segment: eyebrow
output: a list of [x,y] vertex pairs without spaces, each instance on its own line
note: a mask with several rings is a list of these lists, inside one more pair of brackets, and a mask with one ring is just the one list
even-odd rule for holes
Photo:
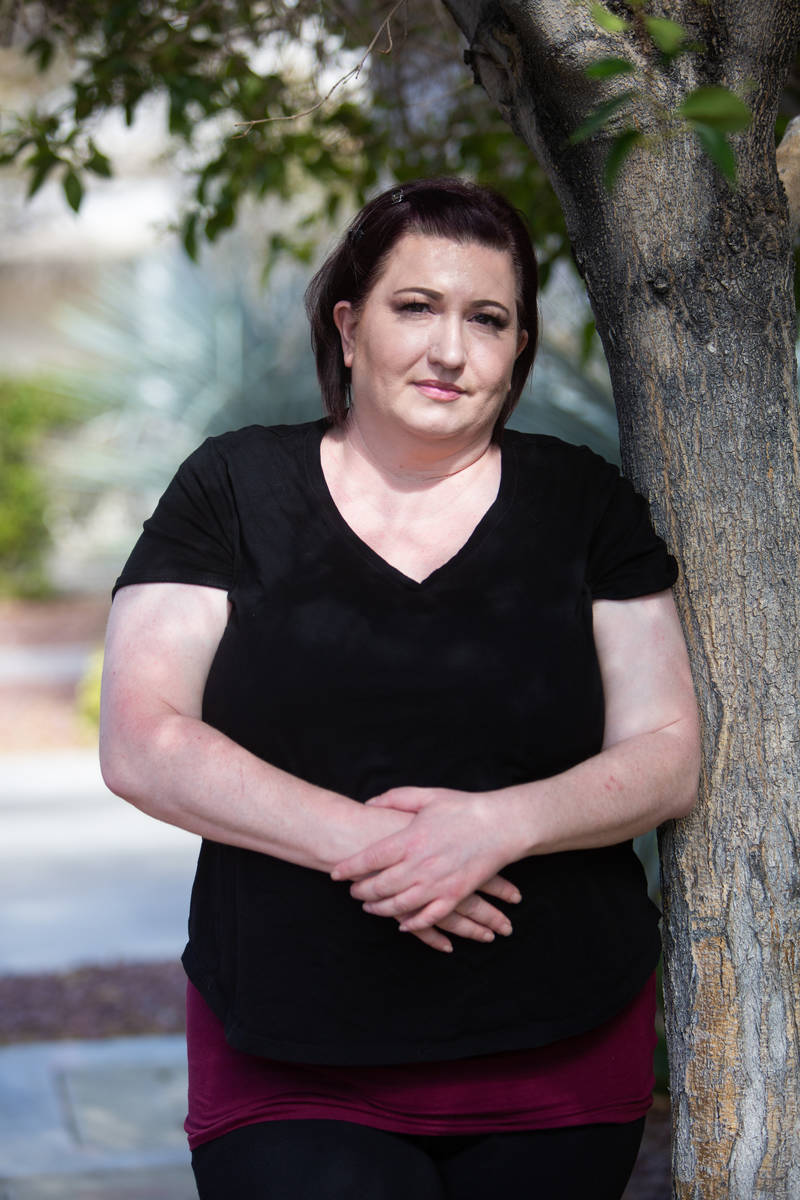
[[[412,292],[421,294],[437,300],[442,298],[442,293],[435,290],[419,286],[410,286],[396,289],[393,295],[398,295],[408,292]],[[510,311],[505,305],[498,301],[486,298],[475,301],[472,306],[476,308],[480,308],[490,306],[498,309],[510,316]]]

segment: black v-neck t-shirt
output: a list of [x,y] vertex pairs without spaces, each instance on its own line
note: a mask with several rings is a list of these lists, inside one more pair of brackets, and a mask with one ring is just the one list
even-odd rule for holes
[[[632,598],[671,587],[677,568],[650,524],[648,507],[617,470],[589,450],[546,437],[505,431],[499,494],[460,551],[420,583],[408,578],[361,541],[336,510],[321,470],[320,447],[325,421],[295,426],[252,427],[208,440],[183,464],[150,518],[117,583],[180,582],[225,588],[233,607],[210,671],[203,700],[203,719],[263,759],[293,774],[362,802],[394,786],[413,785],[484,791],[551,776],[600,751],[604,719],[602,687],[592,634],[592,600]],[[344,885],[319,872],[255,852],[204,841],[193,890],[185,968],[239,1049],[289,1061],[353,1064],[448,1059],[539,1045],[592,1028],[621,1009],[643,984],[659,957],[658,918],[631,844],[527,857],[503,871],[522,891],[523,902],[512,910],[514,935],[486,944],[456,938],[454,954],[444,955],[399,932],[394,921],[365,914]]]

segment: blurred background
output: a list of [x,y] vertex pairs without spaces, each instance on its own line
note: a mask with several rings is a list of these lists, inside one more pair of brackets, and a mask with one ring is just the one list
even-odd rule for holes
[[[149,820],[108,794],[98,774],[96,747],[101,645],[112,585],[146,517],[182,459],[208,434],[247,424],[308,420],[321,412],[301,296],[310,273],[361,201],[395,179],[457,171],[497,185],[528,214],[542,263],[542,342],[534,374],[510,425],[585,443],[617,461],[616,424],[608,379],[581,283],[572,266],[558,208],[537,165],[465,77],[455,31],[431,18],[429,6],[408,4],[403,29],[378,23],[393,7],[348,5],[324,21],[310,4],[252,6],[217,4],[152,5],[144,28],[140,5],[85,5],[12,4],[0,12],[0,654],[0,1120],[0,1193],[10,1197],[192,1195],[181,1129],[184,1099],[182,948],[197,839]],[[654,840],[640,845],[654,893],[658,887]],[[253,126],[244,138],[234,122],[257,120],[268,110],[291,120]],[[383,40],[369,60],[363,54],[377,31]],[[304,111],[332,89],[330,100],[309,116]],[[56,1171],[73,1179],[51,1190]]]

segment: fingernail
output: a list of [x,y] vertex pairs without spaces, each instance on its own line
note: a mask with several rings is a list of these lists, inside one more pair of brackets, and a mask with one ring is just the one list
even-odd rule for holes
[[490,930],[485,930],[482,935],[482,941],[489,942],[494,941],[495,937],[494,933]]
[[513,928],[509,922],[508,924],[501,927],[500,932],[503,936],[509,936],[513,932]]
[[373,906],[368,903],[364,903],[362,906],[363,911],[371,914],[373,911]]
[[334,881],[340,881],[341,876],[338,870],[333,870],[330,875],[330,878]]
[[400,924],[398,928],[400,932],[407,932],[409,931],[408,926],[404,924]]
[[517,892],[512,896],[511,902],[516,904],[521,902],[522,897],[521,893]]

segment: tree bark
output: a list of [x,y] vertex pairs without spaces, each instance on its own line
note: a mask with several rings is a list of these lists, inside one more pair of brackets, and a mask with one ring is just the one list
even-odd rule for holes
[[[666,0],[657,11],[683,24],[706,49],[665,64],[632,29],[619,39],[596,28],[585,6],[565,0],[443,0],[465,35],[475,76],[545,167],[563,206],[575,256],[586,283],[614,383],[624,470],[652,503],[655,521],[682,565],[677,597],[690,649],[705,734],[700,800],[692,815],[661,830],[665,949],[665,997],[673,1114],[673,1195],[683,1200],[796,1200],[799,1196],[800,890],[796,832],[800,825],[800,737],[797,696],[800,655],[800,466],[790,219],[776,164],[773,129],[780,91],[797,43],[800,9],[795,0]],[[611,196],[601,183],[609,132],[572,147],[568,137],[597,103],[632,85],[629,78],[593,84],[582,74],[587,63],[622,50],[637,64],[646,94],[633,104],[634,123],[655,142],[633,152]],[[745,97],[755,113],[751,129],[735,138],[740,185],[730,188],[687,130],[663,133],[663,112],[702,83],[724,84]],[[630,17],[629,8],[609,0],[609,7]]]

